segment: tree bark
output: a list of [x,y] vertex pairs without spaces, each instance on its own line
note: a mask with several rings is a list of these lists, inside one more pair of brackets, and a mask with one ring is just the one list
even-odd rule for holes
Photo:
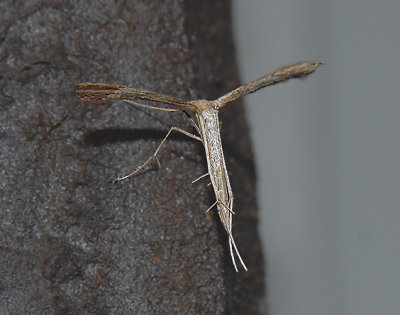
[[74,93],[76,83],[88,81],[121,84],[157,91],[186,99],[212,99],[237,86],[238,80],[230,24],[229,1],[104,1],[3,1],[0,5],[1,62],[0,66],[1,140],[1,276],[0,313],[147,314],[208,314],[256,314],[264,294],[264,274],[262,253],[257,231],[257,214],[255,196],[255,172],[243,107],[237,102],[222,110],[222,138],[235,197],[234,237],[250,271],[235,273],[227,249],[227,238],[215,212],[203,213],[213,202],[213,193],[206,180],[191,184],[193,180],[206,172],[205,156],[201,143],[174,135],[159,153],[161,168],[151,167],[134,178],[113,185],[113,178],[128,173],[148,158],[172,125],[194,132],[186,116],[181,113],[169,113],[136,108],[122,102],[90,104],[80,102]]

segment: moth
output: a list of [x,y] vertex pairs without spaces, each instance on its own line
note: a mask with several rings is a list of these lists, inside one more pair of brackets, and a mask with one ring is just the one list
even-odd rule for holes
[[151,91],[120,85],[115,85],[99,83],[83,83],[77,85],[76,93],[81,100],[87,102],[122,100],[128,101],[135,99],[146,100],[158,103],[162,103],[173,106],[173,108],[165,108],[132,102],[136,105],[166,111],[184,111],[192,114],[192,122],[199,135],[194,135],[184,130],[172,126],[151,157],[133,172],[116,180],[126,179],[135,175],[157,156],[160,149],[172,131],[180,132],[194,139],[201,141],[204,147],[207,161],[208,173],[199,178],[209,176],[214,192],[216,201],[207,211],[216,206],[219,217],[228,236],[228,243],[233,266],[238,271],[236,257],[244,269],[248,270],[240,254],[234,239],[232,231],[233,203],[234,199],[225,162],[220,135],[220,124],[218,116],[219,110],[227,104],[236,100],[241,97],[267,86],[286,81],[292,78],[302,78],[312,73],[325,62],[318,61],[308,61],[289,64],[279,68],[257,79],[240,86],[215,100],[208,100],[200,99],[189,101]]

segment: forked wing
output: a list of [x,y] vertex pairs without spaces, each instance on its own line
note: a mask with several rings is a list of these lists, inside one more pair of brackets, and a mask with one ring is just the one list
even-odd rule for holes
[[180,107],[185,109],[194,110],[193,106],[187,101],[174,97],[151,91],[138,89],[122,85],[115,85],[99,83],[82,83],[77,85],[76,92],[78,96],[82,101],[89,102],[119,100],[126,100],[139,99],[152,101]]
[[309,61],[305,62],[298,62],[286,65],[279,68],[259,78],[249,82],[237,88],[226,94],[214,101],[218,109],[229,103],[243,96],[256,91],[266,86],[286,81],[292,78],[299,78],[304,77],[312,73],[320,66],[324,64],[324,62],[318,61]]

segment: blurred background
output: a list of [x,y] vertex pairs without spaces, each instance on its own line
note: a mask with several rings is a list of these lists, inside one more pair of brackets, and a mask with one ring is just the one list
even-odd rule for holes
[[261,214],[260,232],[263,239],[267,266],[268,304],[272,315],[352,314],[400,314],[400,85],[399,81],[400,65],[400,1],[340,0],[336,1],[304,0],[233,0],[233,17],[236,45],[242,81],[246,82],[287,63],[302,60],[323,60],[328,63],[305,80],[296,80],[264,89],[244,99],[252,135],[258,175],[258,197]]

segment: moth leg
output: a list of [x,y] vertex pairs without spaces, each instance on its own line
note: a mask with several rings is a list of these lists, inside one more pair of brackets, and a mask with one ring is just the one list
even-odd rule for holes
[[153,154],[147,161],[136,168],[136,170],[129,174],[122,177],[117,178],[116,181],[121,181],[129,178],[134,176],[144,168],[151,160],[156,159],[157,159],[158,162],[157,155],[162,146],[166,141],[172,131],[176,131],[181,133],[189,137],[197,140],[202,141],[201,138],[186,131],[179,128],[173,127],[172,126]]
[[226,204],[221,201],[220,203],[232,214],[236,214],[235,213],[232,209],[233,208],[229,208]]
[[192,184],[193,184],[205,177],[209,175],[208,171],[207,173],[202,175],[193,181],[192,180]]
[[218,201],[214,202],[205,212],[206,213],[210,211],[216,204],[217,206]]

